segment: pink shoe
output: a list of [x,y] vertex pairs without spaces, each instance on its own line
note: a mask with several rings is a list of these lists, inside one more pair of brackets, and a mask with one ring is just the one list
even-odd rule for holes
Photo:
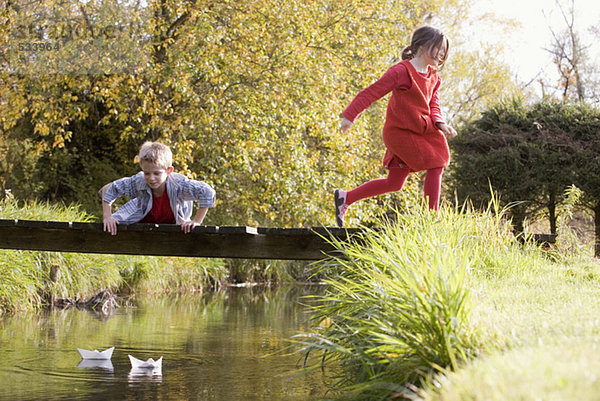
[[342,190],[335,190],[334,196],[335,208],[335,212],[336,222],[339,227],[343,227],[345,214],[349,206],[345,203],[346,197],[346,191]]

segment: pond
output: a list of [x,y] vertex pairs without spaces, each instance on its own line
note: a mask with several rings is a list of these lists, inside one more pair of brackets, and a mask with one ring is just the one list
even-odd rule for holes
[[[122,308],[110,317],[75,309],[6,317],[0,321],[0,399],[21,400],[107,400],[130,399],[184,400],[305,400],[319,399],[325,395],[324,381],[319,371],[302,374],[302,356],[282,353],[292,335],[311,330],[308,320],[310,313],[303,296],[321,291],[322,287],[294,286],[280,289],[258,288],[233,288],[217,293],[137,298],[131,308]],[[83,362],[76,348],[103,350],[115,346],[111,361],[100,363]],[[161,374],[132,370],[128,355],[144,360],[163,358]]]

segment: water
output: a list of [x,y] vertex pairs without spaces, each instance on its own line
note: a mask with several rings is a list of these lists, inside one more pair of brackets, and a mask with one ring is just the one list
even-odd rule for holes
[[[308,319],[310,312],[302,303],[306,302],[301,296],[320,290],[314,287],[295,286],[287,289],[235,288],[221,293],[200,295],[195,294],[173,297],[146,297],[136,301],[135,308],[123,309],[108,317],[81,310],[55,311],[37,315],[19,315],[0,320],[0,399],[5,400],[297,400],[313,400],[324,396],[323,379],[318,372],[300,375],[302,360],[299,355],[287,355],[282,352],[292,335],[310,330]],[[111,346],[116,346],[111,361],[98,366],[83,365],[76,348],[105,350]],[[127,354],[144,360],[163,356],[162,375],[132,371]]]

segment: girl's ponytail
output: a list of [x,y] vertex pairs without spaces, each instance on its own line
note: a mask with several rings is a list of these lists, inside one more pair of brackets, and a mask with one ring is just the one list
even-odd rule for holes
[[402,60],[412,59],[414,56],[411,46],[407,46],[402,52],[401,59],[402,57]]

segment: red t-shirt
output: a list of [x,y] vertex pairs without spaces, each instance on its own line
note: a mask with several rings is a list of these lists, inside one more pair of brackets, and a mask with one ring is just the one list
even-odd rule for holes
[[170,202],[166,188],[165,189],[162,195],[158,197],[153,196],[151,211],[139,222],[142,223],[170,224],[175,224],[176,220],[170,205]]

